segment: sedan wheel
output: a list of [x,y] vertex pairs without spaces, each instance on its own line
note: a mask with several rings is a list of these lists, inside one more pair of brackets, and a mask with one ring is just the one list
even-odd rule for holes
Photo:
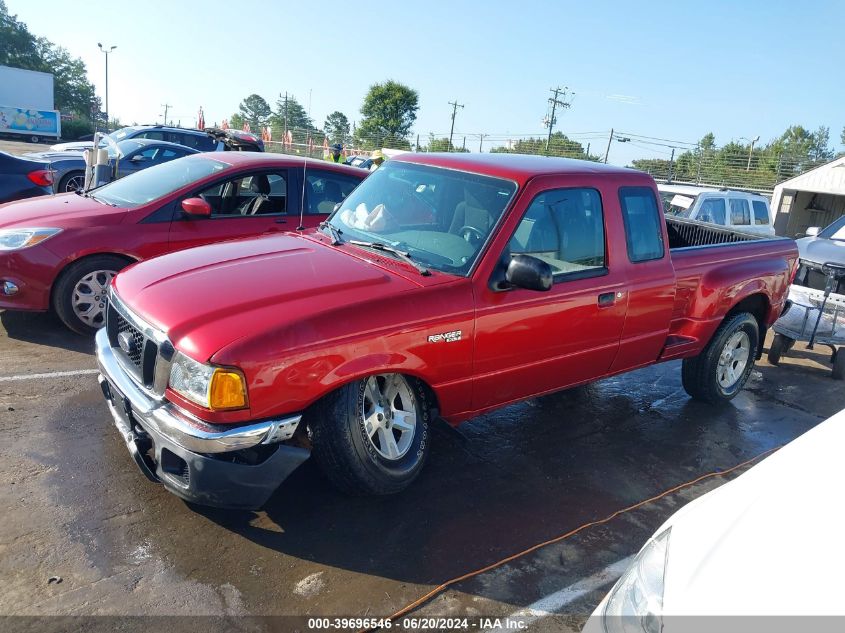
[[82,190],[84,186],[84,175],[77,175],[69,178],[65,181],[61,192],[74,192],[78,190]]
[[98,328],[104,325],[107,305],[108,288],[117,271],[111,270],[97,270],[86,275],[78,281],[73,291],[72,304],[74,313],[81,322],[92,328]]

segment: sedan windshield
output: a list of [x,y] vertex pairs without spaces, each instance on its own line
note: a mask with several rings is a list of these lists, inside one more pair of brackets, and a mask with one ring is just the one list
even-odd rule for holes
[[[453,170],[396,161],[385,164],[353,191],[332,216],[330,222],[343,241],[365,242],[400,251],[422,266],[444,272],[465,275],[469,272],[493,229],[516,192],[516,185],[510,181]],[[391,257],[390,251],[382,248],[379,252]]]
[[94,198],[116,206],[131,208],[143,205],[170,194],[185,186],[226,169],[226,164],[202,155],[194,155],[178,159],[140,171],[100,187],[92,192]]
[[819,233],[819,237],[829,239],[841,241],[845,241],[845,215],[831,224]]

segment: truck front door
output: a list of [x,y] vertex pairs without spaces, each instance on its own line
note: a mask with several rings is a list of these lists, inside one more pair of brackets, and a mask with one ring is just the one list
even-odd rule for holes
[[[626,313],[625,266],[615,266],[605,247],[611,240],[606,227],[616,227],[616,218],[607,223],[607,211],[597,181],[590,184],[580,177],[577,186],[569,185],[564,177],[530,183],[520,199],[529,201],[517,221],[509,217],[501,229],[507,233],[507,242],[498,241],[499,266],[505,267],[512,255],[521,253],[536,257],[548,263],[554,273],[554,284],[551,290],[544,292],[515,288],[499,289],[479,278],[477,285],[477,317],[473,395],[473,409],[478,410],[596,378],[608,372],[618,351]],[[618,205],[610,205],[618,214]]]

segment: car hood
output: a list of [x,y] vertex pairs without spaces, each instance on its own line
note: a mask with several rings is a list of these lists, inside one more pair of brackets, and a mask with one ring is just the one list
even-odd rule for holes
[[0,228],[29,227],[55,227],[62,228],[86,226],[94,222],[101,224],[106,216],[122,217],[127,213],[126,209],[112,207],[74,193],[56,194],[6,203],[0,206]]
[[841,542],[845,518],[845,508],[841,501],[841,492],[845,483],[845,468],[842,463],[842,447],[845,443],[845,414],[844,410],[808,432],[733,481],[699,498],[674,515],[663,527],[671,527],[665,578],[664,615],[812,615],[845,614],[845,603],[841,598],[841,571],[845,558]]
[[24,154],[24,157],[33,160],[48,161],[53,162],[65,160],[69,160],[84,161],[83,154],[77,151],[47,151],[43,152],[35,152]]
[[269,331],[279,332],[291,325],[301,325],[304,332],[311,320],[364,301],[373,306],[382,298],[420,286],[402,276],[315,240],[292,234],[278,234],[193,248],[144,261],[125,270],[114,280],[115,290],[123,302],[144,320],[167,333],[175,347],[198,360],[206,361],[227,345],[244,338],[259,339]]
[[830,262],[845,264],[845,241],[813,237],[807,237],[796,240],[798,246],[800,258],[817,263],[822,264]]

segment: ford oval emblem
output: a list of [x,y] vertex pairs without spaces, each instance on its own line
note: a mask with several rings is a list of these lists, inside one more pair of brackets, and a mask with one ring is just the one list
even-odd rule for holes
[[121,350],[128,355],[132,355],[136,351],[136,344],[133,336],[128,332],[120,332],[117,338],[118,344]]

